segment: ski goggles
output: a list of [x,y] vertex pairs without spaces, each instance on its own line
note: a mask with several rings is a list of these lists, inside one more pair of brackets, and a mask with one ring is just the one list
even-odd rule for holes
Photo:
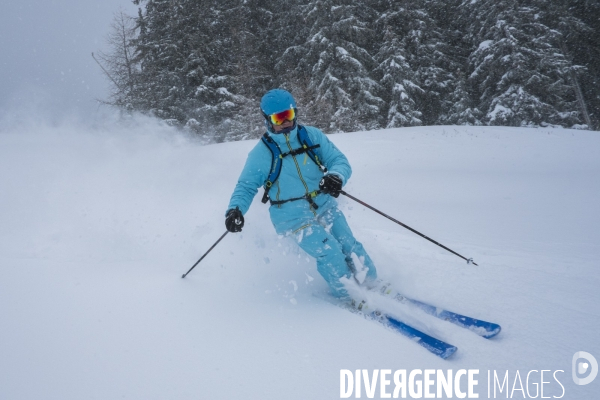
[[269,115],[268,118],[273,125],[282,125],[286,120],[293,121],[296,117],[294,108],[290,108],[290,109],[277,113]]

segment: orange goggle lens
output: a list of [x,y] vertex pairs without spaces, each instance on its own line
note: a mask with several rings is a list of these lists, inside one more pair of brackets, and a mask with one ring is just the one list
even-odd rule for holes
[[292,108],[282,112],[270,115],[269,117],[271,122],[276,125],[280,125],[284,123],[286,120],[293,121],[295,118],[295,110]]

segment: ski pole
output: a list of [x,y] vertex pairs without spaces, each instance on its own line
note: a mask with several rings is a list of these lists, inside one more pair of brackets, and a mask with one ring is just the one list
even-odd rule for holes
[[229,231],[225,231],[225,232],[209,249],[185,274],[182,275],[182,278],[184,278],[199,264],[214,247],[226,236]]
[[340,193],[348,197],[366,207],[372,210],[396,223],[429,241],[456,255],[461,258],[467,261],[468,264],[472,264],[478,266],[473,260],[472,258],[467,258],[461,255],[441,244],[423,234],[399,221],[388,215],[378,210],[366,203],[349,194],[342,190]]

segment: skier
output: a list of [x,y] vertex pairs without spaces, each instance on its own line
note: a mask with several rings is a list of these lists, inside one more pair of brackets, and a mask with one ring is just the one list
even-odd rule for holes
[[[283,235],[293,235],[301,248],[317,260],[317,270],[326,281],[333,295],[338,298],[349,301],[353,300],[340,279],[353,277],[357,282],[368,285],[377,279],[376,268],[360,242],[355,239],[342,212],[338,208],[336,199],[351,174],[351,168],[345,155],[316,127],[298,125],[296,101],[287,90],[275,89],[266,93],[259,104],[268,131],[250,152],[232,195],[226,214],[225,226],[229,232],[240,232],[244,225],[244,216],[260,186],[266,187],[262,203],[270,202],[270,217],[277,233]],[[352,257],[353,252],[364,267],[356,269]]]

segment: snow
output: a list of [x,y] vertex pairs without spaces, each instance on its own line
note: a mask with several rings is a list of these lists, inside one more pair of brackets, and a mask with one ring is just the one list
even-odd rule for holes
[[216,92],[219,94],[225,96],[232,96],[232,95],[225,87],[221,87],[216,90]]
[[349,53],[342,47],[337,46],[336,48],[337,54],[343,57],[345,56],[349,56]]
[[513,112],[511,109],[507,108],[502,105],[498,103],[496,103],[492,111],[488,113],[491,122],[495,122],[498,118],[500,115],[500,119],[505,118],[512,116]]
[[486,40],[482,42],[481,42],[478,47],[478,51],[484,50],[490,47],[494,42],[493,40]]
[[[467,315],[500,323],[504,330],[493,340],[484,340],[473,333],[399,304],[394,306],[375,296],[368,300],[392,309],[407,322],[460,348],[448,361],[441,360],[407,339],[326,302],[326,287],[313,262],[289,238],[277,237],[269,221],[268,210],[256,197],[241,234],[229,234],[185,279],[180,278],[224,232],[224,209],[253,141],[205,145],[164,125],[140,118],[124,124],[109,121],[93,127],[71,122],[55,125],[0,122],[0,399],[334,399],[340,396],[340,370],[373,369],[480,369],[478,394],[487,399],[487,372],[503,377],[508,370],[510,388],[518,371],[523,379],[530,370],[557,370],[567,399],[595,399],[600,380],[578,387],[571,380],[571,356],[581,350],[600,357],[599,231],[600,221],[600,137],[594,132],[567,129],[482,127],[420,127],[331,135],[331,140],[350,158],[354,172],[346,191],[480,264],[477,268],[343,196],[338,201],[358,239],[362,241],[384,277],[409,296]],[[560,396],[562,390],[548,374],[544,396]]]

